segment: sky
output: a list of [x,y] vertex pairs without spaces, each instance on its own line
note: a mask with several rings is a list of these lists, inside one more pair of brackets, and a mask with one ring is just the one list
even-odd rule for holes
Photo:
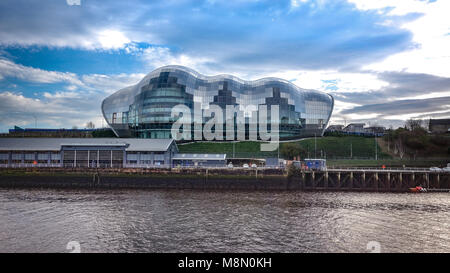
[[0,5],[0,132],[5,132],[14,125],[30,128],[83,128],[90,120],[98,127],[106,126],[100,108],[103,99],[121,88],[138,83],[146,74],[163,65],[185,65],[205,75],[231,74],[247,80],[254,80],[264,77],[279,77],[290,81],[302,88],[319,90],[332,94],[336,103],[330,124],[347,124],[351,122],[364,122],[368,125],[402,126],[407,119],[450,118],[450,0],[293,0],[289,1],[257,0],[194,1],[184,0],[143,1],[139,0],[115,1],[95,0],[1,0]]

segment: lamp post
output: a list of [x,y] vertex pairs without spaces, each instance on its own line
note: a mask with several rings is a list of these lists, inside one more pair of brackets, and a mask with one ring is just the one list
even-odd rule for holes
[[350,143],[350,149],[351,147],[350,151],[351,149],[350,153],[351,151],[350,155],[350,159],[352,159],[353,155],[352,157],[352,143]]
[[378,160],[377,153],[377,137],[375,133],[375,139],[374,137],[375,143],[375,160]]
[[33,116],[35,120],[35,128],[37,128],[37,117],[34,113]]
[[315,136],[315,152],[314,156],[315,155],[314,157],[316,160],[317,156],[316,152],[317,150],[317,146],[316,137],[316,133],[314,134]]

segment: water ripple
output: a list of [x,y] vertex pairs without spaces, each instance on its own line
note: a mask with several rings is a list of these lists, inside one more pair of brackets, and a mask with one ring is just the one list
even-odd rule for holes
[[385,252],[450,252],[450,199],[448,193],[406,194],[382,193],[286,192],[156,190],[152,191],[124,190],[104,191],[72,190],[10,190],[0,189],[0,252],[65,252],[68,241],[80,241],[82,252],[365,252],[368,241],[378,241]]

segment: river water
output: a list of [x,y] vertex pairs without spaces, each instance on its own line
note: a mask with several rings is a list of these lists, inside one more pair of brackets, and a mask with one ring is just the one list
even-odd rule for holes
[[144,190],[22,190],[0,189],[0,252],[67,252],[68,242],[75,241],[81,252],[365,252],[370,251],[393,252],[450,252],[450,193],[428,193],[424,194],[315,192],[239,191]]

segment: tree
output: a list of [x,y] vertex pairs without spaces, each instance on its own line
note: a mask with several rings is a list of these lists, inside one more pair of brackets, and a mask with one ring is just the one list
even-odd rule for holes
[[73,131],[74,130],[78,129],[78,127],[76,126],[72,126]]
[[305,154],[305,150],[298,144],[292,143],[284,143],[282,146],[280,151],[283,157],[287,159],[292,159],[297,156],[299,156],[302,158],[303,158]]
[[94,129],[95,128],[95,124],[91,121],[89,121],[86,125],[85,127],[89,129]]
[[410,119],[405,122],[405,128],[411,131],[421,130],[425,129],[421,126],[423,126],[423,120],[419,119]]
[[401,138],[400,137],[395,141],[394,152],[394,153],[398,154],[401,160],[402,159],[403,159],[405,152],[405,147]]

